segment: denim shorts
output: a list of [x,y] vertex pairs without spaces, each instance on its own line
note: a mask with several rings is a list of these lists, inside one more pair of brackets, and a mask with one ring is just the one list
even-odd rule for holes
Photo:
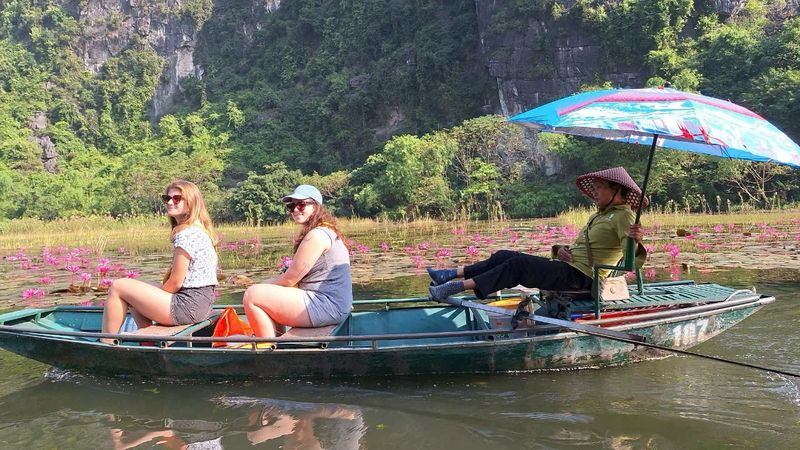
[[170,313],[173,320],[177,325],[185,325],[200,322],[206,319],[210,316],[214,299],[214,285],[194,288],[182,288],[177,292],[172,295],[172,299],[170,305]]

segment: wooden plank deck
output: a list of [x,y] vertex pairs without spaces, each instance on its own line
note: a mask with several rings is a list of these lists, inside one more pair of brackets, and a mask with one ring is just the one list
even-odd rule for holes
[[[678,285],[646,287],[641,295],[636,294],[636,286],[630,286],[631,295],[629,299],[614,301],[603,301],[600,307],[604,310],[608,310],[664,306],[721,302],[727,299],[736,289],[715,284],[676,284]],[[590,300],[573,300],[574,309],[585,309],[589,310],[594,308],[594,302]]]

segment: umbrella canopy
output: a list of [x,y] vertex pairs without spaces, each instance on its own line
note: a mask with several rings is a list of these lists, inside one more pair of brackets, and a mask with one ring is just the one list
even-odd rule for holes
[[512,117],[508,121],[522,124],[542,131],[597,138],[644,145],[656,145],[662,147],[731,158],[773,162],[800,167],[800,147],[781,131],[759,115],[743,107],[727,101],[666,88],[645,89],[613,89],[587,92],[560,99]]

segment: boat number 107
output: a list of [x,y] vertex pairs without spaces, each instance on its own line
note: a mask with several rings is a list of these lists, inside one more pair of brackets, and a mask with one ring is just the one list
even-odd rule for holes
[[674,344],[675,347],[681,347],[691,345],[697,342],[698,337],[703,337],[706,332],[709,320],[707,319],[701,319],[699,320],[679,325],[673,328]]

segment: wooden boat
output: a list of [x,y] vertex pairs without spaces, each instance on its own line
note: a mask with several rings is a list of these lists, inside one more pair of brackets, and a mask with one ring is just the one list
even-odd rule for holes
[[[712,284],[685,282],[645,284],[640,293],[621,303],[603,305],[604,317],[593,319],[594,304],[577,300],[565,306],[562,299],[556,308],[536,294],[528,294],[541,305],[536,313],[546,317],[548,310],[566,311],[588,328],[643,337],[648,345],[575,331],[572,327],[537,322],[512,330],[507,319],[475,307],[435,304],[424,298],[356,301],[354,312],[340,325],[318,329],[293,329],[275,340],[276,347],[261,348],[253,346],[246,348],[212,347],[215,318],[186,327],[149,327],[132,334],[116,334],[119,345],[99,344],[100,331],[102,308],[62,306],[42,309],[28,309],[0,315],[0,348],[55,366],[95,374],[187,379],[278,378],[312,377],[319,378],[368,376],[508,373],[609,366],[667,355],[651,346],[685,350],[721,333],[776,299],[772,297]],[[230,337],[229,341],[254,341],[244,337]]]

